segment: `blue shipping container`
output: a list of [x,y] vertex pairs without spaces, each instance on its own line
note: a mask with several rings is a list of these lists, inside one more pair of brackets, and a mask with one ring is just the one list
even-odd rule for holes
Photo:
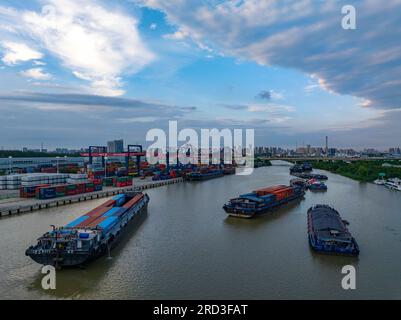
[[120,194],[116,196],[112,198],[112,199],[116,201],[116,205],[117,207],[121,207],[125,202],[125,194]]
[[118,219],[117,217],[113,216],[107,218],[98,225],[98,227],[102,228],[105,233],[106,233],[113,227],[115,223]]
[[90,217],[87,216],[81,216],[65,226],[68,228],[72,228],[78,225]]

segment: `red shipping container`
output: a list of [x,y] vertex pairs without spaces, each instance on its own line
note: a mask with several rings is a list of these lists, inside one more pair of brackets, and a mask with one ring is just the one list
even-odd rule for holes
[[99,218],[99,216],[89,216],[89,218],[88,218],[76,226],[76,227],[80,228],[84,227],[88,227],[88,225],[89,225]]
[[108,207],[109,208],[115,206],[116,202],[116,200],[111,199],[107,201],[100,206],[104,207]]
[[59,185],[54,187],[56,188],[56,193],[62,193],[66,191],[66,186],[64,185]]
[[95,217],[97,218],[91,221],[91,222],[86,225],[86,227],[90,228],[94,228],[100,223],[106,219],[108,217],[99,216],[101,217]]
[[92,210],[85,215],[92,217],[97,217],[101,216],[105,213],[110,210],[110,207],[108,206],[101,206]]
[[76,190],[78,194],[84,193],[85,191],[85,183],[78,183],[80,184],[76,184]]
[[94,187],[86,187],[85,190],[86,193],[90,192],[94,192],[95,191]]
[[124,208],[129,208],[136,204],[137,202],[141,200],[144,196],[143,194],[140,194],[133,197],[133,198],[122,206]]

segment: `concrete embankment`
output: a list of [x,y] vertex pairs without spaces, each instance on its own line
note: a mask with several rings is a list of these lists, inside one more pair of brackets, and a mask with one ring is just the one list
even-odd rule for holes
[[29,199],[17,199],[8,201],[4,203],[0,203],[0,217],[31,212],[38,210],[66,205],[73,203],[91,200],[105,197],[109,197],[114,195],[128,191],[135,191],[133,190],[143,191],[147,189],[155,188],[171,184],[184,182],[182,178],[177,178],[163,181],[148,181],[137,184],[133,186],[120,188],[106,188],[101,191],[94,192],[70,196],[56,198],[47,200]]

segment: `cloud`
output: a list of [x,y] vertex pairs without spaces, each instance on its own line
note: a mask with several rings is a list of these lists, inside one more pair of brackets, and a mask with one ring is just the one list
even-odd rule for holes
[[44,72],[42,68],[31,68],[33,69],[26,70],[21,72],[21,76],[22,75],[25,77],[37,80],[48,80],[52,78],[52,76],[48,73]]
[[9,66],[15,65],[21,62],[24,62],[32,60],[40,59],[44,56],[40,52],[30,48],[29,46],[24,43],[16,42],[5,41],[0,44],[4,49],[4,53],[2,59],[3,63]]
[[[55,57],[79,79],[90,82],[93,94],[112,96],[124,95],[122,75],[137,73],[155,59],[155,55],[146,47],[139,35],[137,19],[119,10],[107,7],[96,0],[89,0],[84,3],[71,0],[44,0],[41,12],[26,10],[17,11],[18,15],[7,13],[9,18],[17,26],[18,34],[12,36],[32,40],[41,45],[44,50]],[[10,64],[16,62],[43,58],[42,55],[34,51],[27,51],[27,47],[14,47],[13,51],[9,49],[4,59]],[[15,13],[15,8],[10,12]]]
[[225,104],[221,104],[221,106],[227,109],[233,110],[236,111],[247,110],[248,108],[248,106],[246,105]]
[[273,114],[276,114],[284,112],[295,112],[295,107],[286,105],[282,105],[272,104],[268,103],[270,104],[253,104],[249,106],[248,107],[248,111],[251,112],[265,112]]
[[[401,107],[401,96],[399,92],[401,85],[399,78],[401,70],[401,46],[399,42],[401,35],[401,0],[389,0],[384,3],[372,0],[354,1],[357,15],[357,30],[344,30],[341,26],[342,14],[341,7],[350,3],[346,0],[332,1],[292,0],[284,1],[280,0],[262,1],[255,0],[241,1],[214,1],[202,2],[194,0],[183,1],[141,0],[139,3],[164,12],[169,22],[177,26],[175,37],[180,39],[189,38],[196,42],[205,41],[210,42],[226,55],[230,55],[243,59],[248,59],[262,65],[274,65],[299,70],[307,74],[314,74],[319,81],[319,86],[327,90],[345,95],[351,95],[371,101],[371,107],[391,109]],[[317,87],[309,86],[307,91]]]
[[271,100],[271,92],[268,90],[263,90],[265,91],[261,91],[257,96],[257,98],[265,100]]
[[[94,109],[105,111],[114,111],[118,110],[127,112],[134,111],[136,117],[156,117],[160,119],[180,118],[197,110],[197,107],[178,106],[149,101],[139,100],[117,97],[112,97],[84,94],[72,94],[68,93],[64,94],[36,93],[28,92],[17,93],[19,94],[0,95],[0,101],[22,105],[28,108],[45,108],[53,110],[59,109],[66,110],[83,110],[92,113]],[[132,118],[132,114],[128,114]],[[121,118],[121,113],[118,117]]]
[[151,30],[156,30],[158,26],[156,23],[151,23],[149,27]]

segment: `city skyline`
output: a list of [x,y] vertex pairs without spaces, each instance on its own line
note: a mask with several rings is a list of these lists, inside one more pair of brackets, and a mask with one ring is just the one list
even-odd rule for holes
[[37,148],[42,141],[48,149],[64,146],[70,148],[102,143],[114,136],[135,143],[145,144],[146,131],[153,128],[166,129],[169,120],[176,120],[181,128],[255,128],[255,145],[272,145],[290,147],[303,144],[324,145],[321,137],[330,136],[332,145],[341,148],[369,148],[386,149],[399,146],[401,103],[399,94],[401,62],[400,35],[401,1],[393,0],[383,3],[371,1],[351,1],[356,8],[357,30],[345,30],[341,27],[342,9],[349,1],[318,2],[302,1],[220,1],[216,2],[140,0],[115,2],[91,0],[82,5],[70,0],[44,0],[21,3],[14,0],[4,0],[0,6],[0,122],[1,145],[5,148]]

